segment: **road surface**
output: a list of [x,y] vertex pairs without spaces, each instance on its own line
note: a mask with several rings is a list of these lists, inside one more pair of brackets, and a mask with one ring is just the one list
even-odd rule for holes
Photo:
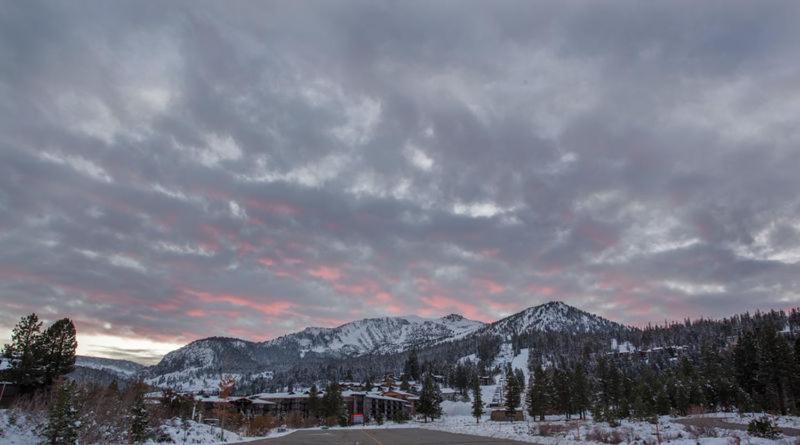
[[352,429],[330,430],[312,430],[298,431],[282,437],[248,442],[241,444],[256,445],[398,445],[517,445],[525,443],[511,440],[451,433],[415,428],[397,428],[395,429]]

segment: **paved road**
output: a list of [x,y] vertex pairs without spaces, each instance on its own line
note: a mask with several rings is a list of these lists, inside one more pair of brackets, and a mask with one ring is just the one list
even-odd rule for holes
[[298,431],[283,437],[249,442],[245,443],[249,445],[361,445],[499,445],[518,445],[524,443],[510,440],[450,433],[416,428],[398,428],[396,429],[366,429],[316,430]]
[[[688,418],[676,419],[675,422],[687,425],[702,427],[710,427],[724,429],[746,431],[747,429],[747,425],[728,422],[721,418],[707,417],[692,417]],[[800,436],[800,429],[790,428],[780,428],[785,436]]]

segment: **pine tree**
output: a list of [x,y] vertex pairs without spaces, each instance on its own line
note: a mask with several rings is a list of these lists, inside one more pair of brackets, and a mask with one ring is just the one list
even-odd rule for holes
[[751,331],[747,331],[740,336],[734,349],[734,358],[735,378],[738,385],[748,395],[752,398],[755,394],[756,390],[756,376],[758,372],[758,355],[754,336]]
[[41,338],[41,355],[44,365],[44,384],[49,385],[56,378],[71,372],[74,368],[75,358],[75,354],[77,346],[75,326],[71,320],[64,318],[53,323],[44,333]]
[[402,377],[400,386],[400,390],[404,391],[408,391],[410,390],[410,386],[407,375],[404,373]]
[[553,404],[558,411],[564,414],[566,419],[569,420],[572,411],[571,400],[571,387],[567,372],[560,370],[554,370],[552,379],[555,398]]
[[129,442],[133,444],[145,442],[148,438],[149,434],[149,418],[144,399],[144,386],[140,382],[135,389],[135,395],[129,413],[130,417],[129,438]]
[[762,408],[767,411],[778,412],[783,415],[787,414],[786,400],[789,387],[790,371],[787,365],[791,362],[791,350],[783,337],[778,336],[773,325],[768,324],[760,330],[758,337],[758,347],[759,371],[756,376]]
[[419,380],[419,364],[416,350],[412,349],[409,353],[404,368],[404,374],[412,380]]
[[43,383],[43,366],[41,330],[42,324],[35,313],[23,317],[13,329],[11,343],[4,346],[4,355],[11,359],[11,368],[8,373],[11,380],[19,384],[23,391],[27,392],[35,389]]
[[540,366],[535,369],[528,387],[528,395],[527,399],[528,405],[528,412],[532,419],[536,420],[537,416],[541,422],[544,420],[548,404],[549,385],[547,373]]
[[55,397],[50,406],[48,414],[48,423],[44,431],[44,436],[49,445],[72,445],[76,443],[80,424],[78,420],[78,414],[73,405],[75,386],[74,382],[61,381],[54,392]]
[[310,418],[315,419],[319,417],[320,404],[318,388],[317,388],[316,384],[312,384],[309,390],[308,397],[307,407]]
[[429,419],[435,419],[441,416],[441,393],[437,385],[434,381],[432,376],[429,372],[424,375],[423,385],[420,394],[417,406],[417,413],[422,414],[425,422]]
[[793,378],[792,384],[793,388],[793,395],[795,407],[795,412],[800,413],[800,335],[795,340],[793,356],[794,354],[794,368],[792,372]]
[[344,403],[339,385],[335,381],[329,383],[321,400],[322,410],[324,417],[329,418],[336,418],[341,424],[342,420]]
[[473,387],[472,414],[476,419],[476,423],[480,423],[480,419],[484,412],[482,400],[480,383],[478,378],[475,378],[472,387]]
[[519,394],[523,394],[525,389],[525,383],[526,385],[525,379],[524,372],[521,368],[516,368],[514,371],[515,379],[516,377],[516,382],[518,386],[518,390]]
[[575,367],[572,374],[573,404],[573,408],[579,415],[580,419],[585,419],[585,416],[590,407],[590,388],[585,369],[582,364],[578,363]]
[[506,375],[505,402],[505,409],[507,417],[513,420],[516,410],[520,403],[520,391],[515,374],[509,370]]
[[669,398],[664,385],[662,382],[658,382],[657,385],[655,399],[655,410],[658,415],[669,415],[671,407]]

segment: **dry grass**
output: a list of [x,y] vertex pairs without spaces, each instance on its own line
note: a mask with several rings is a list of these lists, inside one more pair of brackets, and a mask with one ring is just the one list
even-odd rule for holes
[[599,427],[595,427],[586,434],[585,440],[615,445],[624,442],[629,442],[634,439],[632,432],[628,429],[623,429],[617,428],[610,430],[606,430]]

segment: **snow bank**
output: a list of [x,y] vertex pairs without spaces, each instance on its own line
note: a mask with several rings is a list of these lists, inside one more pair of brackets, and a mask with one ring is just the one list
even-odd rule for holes
[[[554,420],[557,416],[548,416],[548,420],[544,422],[523,421],[519,422],[490,422],[486,414],[478,424],[472,416],[453,415],[444,417],[428,424],[417,424],[418,427],[442,431],[534,443],[542,445],[570,445],[601,444],[621,439],[621,443],[657,444],[656,425],[645,422],[624,421],[617,427],[611,427],[606,423],[596,423],[590,420]],[[703,431],[698,438],[696,431],[689,431],[682,425],[674,422],[672,418],[665,416],[659,419],[658,428],[662,443],[668,443],[676,445],[729,445],[733,443],[741,443],[751,445],[787,445],[795,443],[796,438],[773,440],[751,437],[746,432],[709,429]]]
[[0,442],[4,445],[31,445],[40,443],[41,439],[35,432],[39,423],[24,415],[14,413],[9,410],[0,410]]

